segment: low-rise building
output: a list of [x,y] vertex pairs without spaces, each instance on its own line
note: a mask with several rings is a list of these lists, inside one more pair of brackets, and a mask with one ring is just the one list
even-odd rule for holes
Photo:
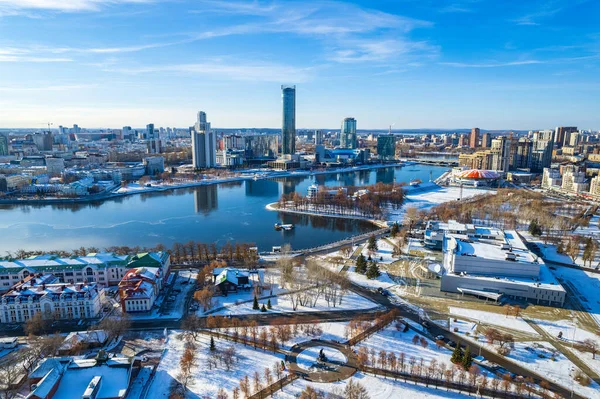
[[119,284],[119,295],[123,312],[131,313],[140,312],[147,312],[151,310],[163,286],[164,277],[160,268],[144,267],[129,269]]
[[[555,306],[564,306],[566,292],[541,259],[529,251],[516,231],[474,227],[474,231],[467,227],[467,234],[445,232],[443,248],[444,252],[444,262],[440,290],[447,292],[453,292],[498,300],[503,296]],[[476,234],[477,231],[489,231],[484,235]]]
[[51,274],[27,276],[1,297],[0,302],[0,322],[5,323],[23,323],[31,319],[35,314],[41,313],[44,320],[73,320],[97,317],[101,311],[104,300],[104,290],[96,283],[61,283]]
[[131,359],[124,357],[113,357],[109,358],[101,351],[96,359],[78,359],[70,357],[60,358],[48,358],[41,362],[35,370],[30,374],[29,379],[31,390],[26,399],[50,399],[54,398],[67,399],[120,399],[126,396],[131,383],[133,363]]
[[104,286],[118,285],[128,270],[137,267],[157,267],[161,269],[163,276],[168,276],[170,268],[170,255],[166,252],[149,252],[132,255],[117,255],[113,253],[93,253],[86,256],[64,258],[51,254],[40,255],[18,260],[12,259],[0,260],[0,292],[5,291],[23,279],[32,274],[43,273],[52,273],[61,283],[96,282]]

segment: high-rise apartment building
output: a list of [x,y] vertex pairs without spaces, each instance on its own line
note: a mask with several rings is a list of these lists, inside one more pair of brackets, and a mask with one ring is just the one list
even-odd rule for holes
[[321,130],[315,130],[314,135],[314,141],[315,145],[322,145],[323,143],[323,131]]
[[470,148],[474,148],[478,147],[479,138],[480,130],[479,128],[472,128],[469,138],[469,146]]
[[549,168],[552,160],[553,144],[553,139],[556,133],[551,130],[544,130],[533,133],[532,154],[531,171],[539,173],[543,172],[544,168]]
[[282,102],[283,106],[282,113],[282,154],[292,156],[295,152],[296,128],[296,115],[295,108],[296,90],[295,86],[289,86],[281,85],[282,95]]
[[469,136],[465,134],[461,134],[458,138],[458,144],[457,142],[458,147],[464,147],[468,145],[468,140]]
[[207,123],[206,113],[200,110],[197,115],[197,120],[191,132],[192,144],[192,151],[193,165],[195,169],[208,168],[216,166],[216,135],[212,132],[209,121]]
[[3,135],[0,134],[0,156],[2,156],[9,155],[8,138],[7,136]]
[[340,147],[347,149],[356,149],[357,147],[356,122],[355,118],[348,117],[343,120],[342,123],[340,137]]
[[491,143],[492,137],[490,133],[486,132],[482,134],[481,147],[484,148],[489,148],[491,147]]
[[497,171],[506,172],[509,170],[510,152],[510,140],[506,137],[499,137],[492,140],[491,152],[493,157],[492,162],[492,169]]
[[517,142],[511,144],[511,160],[510,169],[530,169],[532,162],[532,154],[533,142],[529,139],[525,137],[521,137]]
[[554,143],[556,148],[560,148],[564,145],[568,145],[569,141],[569,137],[571,133],[576,132],[577,132],[577,127],[556,127],[554,134]]
[[158,130],[154,128],[154,124],[149,124],[146,126],[145,137],[147,145],[147,153],[152,154],[158,154],[162,152],[160,137]]

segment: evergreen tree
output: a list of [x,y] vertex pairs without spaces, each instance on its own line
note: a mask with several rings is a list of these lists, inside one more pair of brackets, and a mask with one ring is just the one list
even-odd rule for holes
[[399,232],[399,227],[398,223],[394,223],[391,229],[391,230],[390,234],[392,238],[395,238],[396,236]]
[[258,300],[256,296],[257,295],[254,295],[253,308],[253,310],[258,310],[260,309],[259,306]]
[[266,312],[267,310],[264,303],[263,305],[262,303],[262,306],[260,310],[262,312]]
[[272,307],[270,299],[268,299],[267,305],[267,309],[272,309]]
[[464,353],[461,363],[465,371],[469,370],[472,364],[473,360],[469,346],[467,346]]
[[214,340],[214,339],[211,335],[210,342],[210,351],[214,351],[216,350],[216,346]]
[[539,236],[542,234],[542,230],[537,219],[532,219],[530,223],[528,228],[528,232],[534,236]]
[[367,278],[370,279],[374,279],[380,276],[381,274],[378,265],[376,261],[372,261],[374,262],[371,262],[366,273]]
[[462,352],[460,344],[457,344],[453,351],[451,358],[452,359],[450,359],[453,364],[461,364],[463,359],[463,352]]
[[378,250],[377,241],[374,235],[372,235],[369,237],[367,249],[370,251],[374,252]]
[[356,264],[356,272],[361,274],[365,274],[367,270],[367,261],[362,253],[357,257]]

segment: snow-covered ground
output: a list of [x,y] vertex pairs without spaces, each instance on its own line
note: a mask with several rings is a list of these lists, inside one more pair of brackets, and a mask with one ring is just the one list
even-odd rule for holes
[[378,263],[387,264],[394,262],[396,260],[392,257],[393,247],[388,241],[383,239],[377,240],[377,245],[378,249],[373,252],[369,251],[366,246],[362,249],[362,253],[367,259],[370,255],[373,260],[377,261]]
[[[366,388],[368,394],[371,399],[407,399],[411,398],[428,399],[465,399],[470,397],[466,394],[451,391],[449,392],[444,388],[435,389],[434,387],[428,387],[381,378],[357,372],[352,378],[353,382],[359,383]],[[276,399],[296,399],[307,386],[311,386],[316,390],[326,393],[334,393],[343,397],[343,391],[349,380],[329,384],[308,382],[304,380],[299,380],[284,388],[284,391],[279,391],[272,397]]]
[[559,333],[562,332],[562,340],[567,343],[574,342],[581,342],[587,339],[595,340],[600,347],[600,337],[593,333],[578,327],[576,325],[573,321],[567,320],[562,320],[552,321],[535,319],[537,325],[543,329],[550,335],[554,337],[558,337]]
[[449,307],[449,312],[451,316],[462,316],[471,319],[478,320],[484,324],[489,324],[533,334],[537,334],[535,330],[521,318],[516,318],[513,316],[507,316],[503,314],[489,312],[476,310],[453,307]]
[[563,286],[566,285],[574,294],[582,305],[595,320],[600,327],[600,297],[598,294],[600,291],[600,274],[591,273],[583,270],[579,270],[565,267],[556,266],[556,270],[552,272],[560,281]]
[[369,337],[369,338],[357,345],[357,347],[365,346],[369,351],[374,350],[377,356],[381,350],[388,352],[394,352],[398,359],[402,352],[405,356],[405,364],[408,366],[410,359],[414,357],[417,362],[422,358],[427,366],[434,358],[438,363],[445,363],[450,366],[451,351],[443,347],[438,348],[433,341],[427,339],[418,333],[418,338],[425,338],[427,343],[426,347],[422,346],[419,342],[413,345],[412,340],[417,333],[411,329],[406,332],[398,331],[393,323],[381,331]]
[[[297,309],[294,311],[290,294],[282,295],[276,297],[270,298],[272,308],[267,311],[273,313],[311,312],[324,311],[362,310],[375,309],[379,305],[353,292],[347,292],[344,296],[341,304],[337,303],[335,307],[328,305],[324,297],[320,296],[317,301],[316,306],[312,307],[298,305]],[[260,313],[260,310],[252,310],[253,302],[246,302],[238,305],[229,306],[221,310],[213,313],[217,315],[238,315],[256,313]],[[260,307],[267,304],[267,300],[259,300]]]
[[317,360],[319,356],[321,350],[323,350],[328,362],[333,363],[345,364],[347,360],[344,354],[337,350],[329,347],[323,346],[315,346],[307,349],[298,354],[297,359],[297,363],[299,367],[305,370],[310,371],[318,371],[321,369],[316,365],[318,364]]
[[[198,398],[208,395],[215,398],[219,388],[225,389],[231,397],[232,390],[239,385],[240,379],[247,375],[252,383],[254,371],[258,371],[264,383],[263,373],[266,367],[271,369],[275,363],[281,363],[283,356],[251,348],[243,345],[215,339],[217,350],[222,350],[233,345],[237,361],[228,372],[221,363],[217,368],[209,369],[208,360],[210,356],[210,338],[206,336],[199,336],[195,351],[198,365],[194,370],[192,384],[188,386],[188,390]],[[173,331],[169,335],[164,354],[159,365],[153,381],[148,391],[147,398],[168,398],[171,390],[172,383],[177,380],[180,369],[179,364],[184,351],[184,342],[178,331]]]
[[[305,329],[299,328],[299,332],[297,336],[293,337],[283,345],[281,347],[285,349],[289,349],[296,344],[314,339],[327,340],[331,341],[344,342],[349,338],[347,335],[347,328],[348,322],[332,322],[328,323],[308,324],[305,326],[299,326]],[[259,330],[265,329],[269,329],[272,327],[262,326],[258,326]]]

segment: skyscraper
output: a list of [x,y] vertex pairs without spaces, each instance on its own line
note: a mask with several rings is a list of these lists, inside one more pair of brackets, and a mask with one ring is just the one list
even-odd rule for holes
[[8,138],[7,136],[0,134],[0,156],[2,156],[9,155]]
[[292,156],[295,152],[296,128],[296,118],[295,106],[296,90],[295,86],[289,86],[281,85],[282,93],[282,101],[283,105],[282,116],[282,153],[284,156],[288,155]]
[[323,131],[321,130],[315,130],[314,139],[314,144],[317,145],[322,145],[323,143]]
[[492,140],[492,145],[491,149],[492,155],[492,169],[497,171],[506,172],[509,170],[510,152],[510,140],[506,137],[499,137]]
[[481,145],[482,148],[490,148],[491,146],[491,142],[492,138],[490,134],[490,133],[485,132],[482,136]]
[[480,130],[479,128],[472,128],[469,138],[469,147],[472,148],[476,148],[478,145]]
[[208,168],[216,166],[216,135],[212,132],[209,121],[207,123],[206,113],[200,110],[197,115],[197,120],[193,128],[191,129],[193,165],[195,169]]
[[533,133],[533,137],[531,171],[540,173],[546,168],[550,167],[552,159],[552,153],[554,148],[553,143],[555,136],[553,130],[544,130]]
[[357,149],[356,123],[356,119],[349,117],[343,120],[342,122],[340,138],[340,147],[348,149]]
[[145,137],[147,145],[147,153],[152,154],[157,154],[162,152],[160,138],[158,130],[154,129],[154,124],[148,124],[146,127]]
[[377,152],[379,160],[391,160],[395,159],[395,136],[392,134],[388,134],[384,135],[377,135]]
[[577,127],[556,127],[554,137],[554,143],[557,149],[569,143],[570,133],[575,132],[577,131]]

